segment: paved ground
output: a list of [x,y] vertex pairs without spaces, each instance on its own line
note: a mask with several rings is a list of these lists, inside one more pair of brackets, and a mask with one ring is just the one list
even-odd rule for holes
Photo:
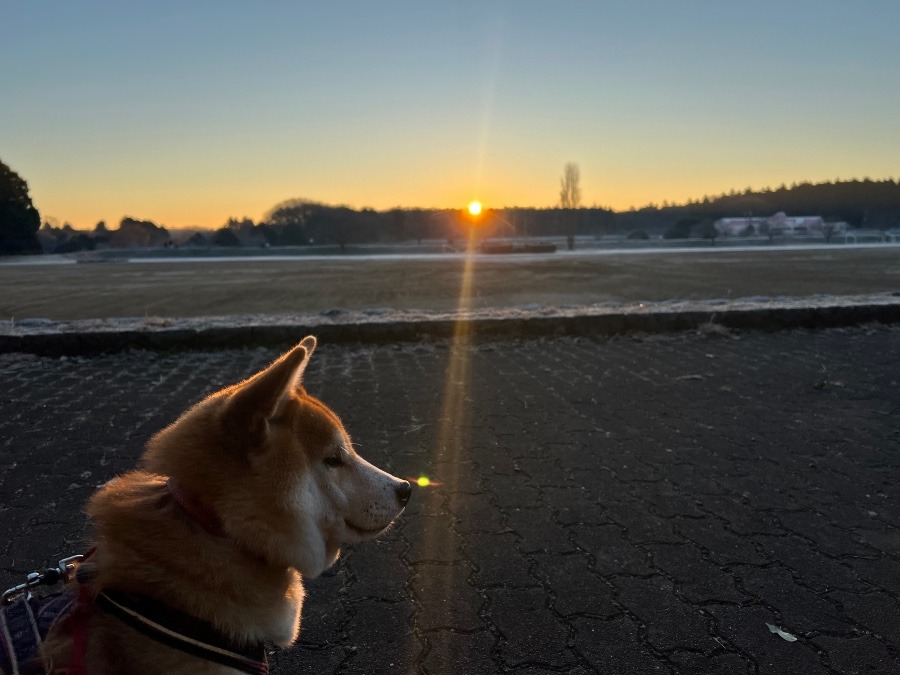
[[[571,339],[487,344],[454,353],[447,343],[371,348],[321,347],[308,373],[307,386],[340,412],[367,456],[400,475],[428,474],[445,485],[417,491],[401,525],[382,540],[349,550],[331,572],[310,583],[300,646],[274,655],[275,673],[541,673],[900,673],[900,453],[900,328],[874,328],[741,334],[737,339],[677,336],[608,340]],[[79,508],[95,485],[132,466],[145,439],[195,399],[260,367],[276,355],[272,350],[173,353],[131,352],[85,360],[0,356],[0,582],[7,586],[17,574],[83,547],[84,530]],[[798,638],[792,643],[769,631],[767,622]]]

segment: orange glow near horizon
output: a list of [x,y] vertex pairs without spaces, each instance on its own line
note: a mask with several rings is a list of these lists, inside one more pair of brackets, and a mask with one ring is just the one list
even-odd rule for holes
[[[179,173],[182,184],[175,186],[170,179],[156,181],[155,176],[127,181],[112,175],[91,176],[94,182],[88,191],[72,180],[78,170],[66,164],[67,174],[54,167],[51,175],[17,165],[12,166],[28,181],[31,197],[43,220],[51,219],[60,225],[69,222],[78,230],[91,230],[102,219],[114,230],[123,216],[152,221],[171,230],[193,229],[214,230],[224,226],[229,218],[251,218],[256,222],[275,205],[296,194],[296,189],[282,178],[263,176],[258,184],[247,186],[219,180],[198,167],[198,177],[186,178]],[[747,187],[757,190],[803,179],[815,183],[831,180],[849,180],[865,174],[862,170],[827,173],[827,169],[814,172],[789,171],[769,176],[744,169],[725,175],[718,166],[719,176],[693,170],[675,178],[664,169],[611,173],[586,161],[581,163],[584,206],[598,205],[619,212],[653,203],[685,204],[690,199],[716,196]],[[365,185],[335,180],[329,184],[312,184],[306,196],[322,203],[384,211],[392,208],[459,209],[466,218],[485,218],[484,201],[469,201],[474,187],[456,184],[445,175],[424,176],[419,185],[407,191],[369,179]],[[538,176],[522,175],[513,180],[503,176],[488,176],[479,190],[483,199],[498,208],[552,208],[556,202],[556,168]],[[891,177],[891,172],[871,172],[873,178]],[[477,202],[482,210],[476,215],[472,210]]]

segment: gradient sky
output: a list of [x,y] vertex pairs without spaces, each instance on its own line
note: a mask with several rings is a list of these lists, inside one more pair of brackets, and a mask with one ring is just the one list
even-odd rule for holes
[[490,206],[552,206],[565,161],[581,164],[583,202],[617,208],[802,180],[900,177],[900,1],[833,0],[728,2],[677,0],[619,2],[556,0],[257,2],[202,1],[141,3],[10,0],[0,18],[0,158],[30,182],[32,198],[41,213],[86,229],[102,218],[113,226],[125,214],[174,227],[220,227],[229,216],[259,218],[276,202],[294,197],[382,209],[395,206],[458,207],[477,197]]

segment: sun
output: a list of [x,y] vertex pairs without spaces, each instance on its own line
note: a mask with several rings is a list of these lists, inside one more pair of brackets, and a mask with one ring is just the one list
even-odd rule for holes
[[479,201],[475,200],[468,204],[467,210],[471,216],[479,216],[482,212],[482,205]]

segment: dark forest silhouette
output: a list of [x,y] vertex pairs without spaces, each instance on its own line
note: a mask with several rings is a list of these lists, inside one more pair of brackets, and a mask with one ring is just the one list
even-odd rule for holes
[[781,211],[791,216],[814,215],[823,217],[826,222],[842,221],[855,228],[891,229],[900,226],[900,182],[889,179],[875,181],[867,178],[862,180],[835,181],[815,184],[806,182],[755,191],[748,188],[742,192],[733,191],[714,197],[708,197],[678,205],[649,206],[616,214],[617,226],[621,230],[640,228],[665,232],[683,219],[697,222],[712,221],[722,217],[769,216]]

